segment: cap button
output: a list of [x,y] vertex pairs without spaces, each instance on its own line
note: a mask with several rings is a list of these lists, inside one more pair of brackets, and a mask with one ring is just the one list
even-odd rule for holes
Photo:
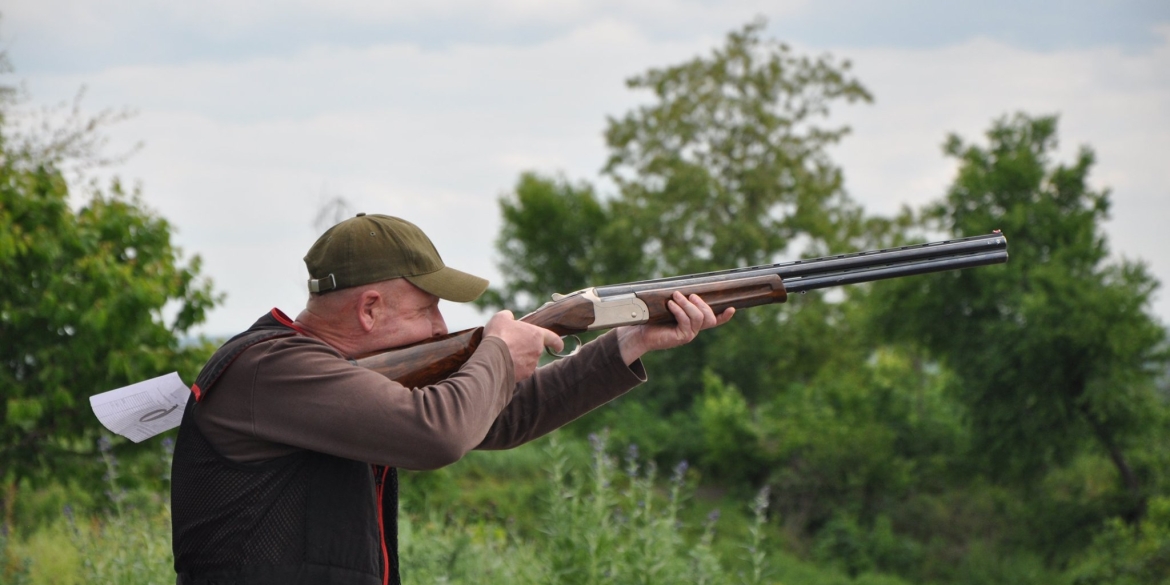
[[361,217],[366,215],[366,213],[364,212],[360,212],[358,213],[357,213],[356,217]]

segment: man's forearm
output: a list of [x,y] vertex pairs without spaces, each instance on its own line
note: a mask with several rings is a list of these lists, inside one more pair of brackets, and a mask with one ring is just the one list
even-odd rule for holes
[[538,369],[532,377],[518,384],[512,400],[501,413],[477,449],[495,450],[512,448],[545,435],[625,393],[646,380],[645,371],[637,360],[625,365],[623,361],[616,332],[610,332],[582,347],[577,354]]

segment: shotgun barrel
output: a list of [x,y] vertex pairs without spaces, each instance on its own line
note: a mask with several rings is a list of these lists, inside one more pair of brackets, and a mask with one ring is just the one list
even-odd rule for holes
[[[786,301],[788,293],[1006,262],[1008,258],[1006,237],[997,231],[988,235],[767,265],[587,288],[565,295],[554,295],[552,300],[520,320],[547,328],[562,336],[625,325],[674,322],[667,303],[675,291],[701,296],[717,314],[730,307],[737,309]],[[432,384],[454,373],[471,355],[482,337],[482,327],[423,341],[410,346],[358,356],[357,363],[410,387]]]
[[595,287],[596,294],[602,298],[670,287],[683,288],[694,285],[770,275],[782,277],[787,292],[800,292],[834,286],[1007,262],[1007,238],[998,232],[990,234],[958,239],[773,264],[641,281],[625,284]]

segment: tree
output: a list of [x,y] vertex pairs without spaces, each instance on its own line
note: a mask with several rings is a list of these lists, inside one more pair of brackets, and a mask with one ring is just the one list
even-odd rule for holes
[[584,183],[574,185],[563,179],[550,179],[531,173],[523,173],[512,196],[499,200],[503,224],[495,246],[502,259],[498,265],[505,279],[502,288],[490,290],[480,301],[481,305],[507,307],[518,310],[534,308],[552,292],[567,293],[579,289],[593,277],[612,271],[606,267],[596,265],[593,255],[599,250],[598,241],[613,237],[608,210],[597,197],[592,187]]
[[605,136],[611,153],[603,172],[617,183],[622,194],[614,206],[615,217],[629,217],[644,252],[642,275],[689,272],[766,263],[788,250],[790,243],[802,236],[813,239],[809,251],[831,252],[849,244],[857,229],[861,211],[843,193],[841,173],[825,151],[849,132],[847,128],[820,125],[834,102],[871,101],[870,93],[849,74],[850,64],[825,56],[814,59],[794,54],[787,45],[760,37],[765,23],[760,19],[728,35],[725,45],[714,50],[711,56],[663,69],[654,69],[627,81],[629,88],[653,91],[655,101],[609,121]]
[[[833,101],[869,101],[871,97],[858,81],[848,76],[849,64],[825,56],[815,59],[794,55],[788,46],[761,38],[764,21],[758,21],[728,35],[726,45],[681,65],[651,71],[628,80],[630,89],[653,91],[655,101],[609,121],[605,136],[611,153],[603,172],[620,188],[616,198],[600,200],[588,184],[575,185],[526,173],[519,182],[514,195],[501,199],[504,226],[497,244],[508,283],[507,299],[520,291],[541,297],[552,291],[533,288],[550,284],[581,286],[589,279],[620,281],[770,262],[801,237],[810,239],[809,252],[840,249],[861,231],[860,210],[842,191],[840,170],[829,159],[825,149],[842,138],[849,128],[819,125]],[[576,281],[551,283],[543,279],[550,273],[573,275]]]
[[[860,209],[843,193],[840,171],[825,152],[849,130],[823,123],[833,103],[870,100],[869,94],[849,73],[849,64],[824,56],[815,59],[794,54],[788,46],[762,38],[764,22],[757,21],[729,34],[721,48],[680,65],[650,71],[627,81],[631,89],[651,91],[653,101],[609,122],[605,135],[611,153],[603,171],[619,188],[614,197],[598,197],[590,186],[530,175],[521,177],[514,194],[501,199],[503,227],[497,246],[507,284],[485,300],[488,305],[508,303],[511,309],[528,309],[522,301],[542,299],[552,292],[567,292],[592,284],[614,283],[776,261],[781,256],[852,248],[868,226],[862,222]],[[801,309],[759,308],[735,320],[734,324],[681,349],[651,358],[659,375],[643,396],[661,416],[686,409],[697,392],[703,364],[714,364],[715,372],[753,398],[769,388],[779,369],[796,366],[784,375],[811,376],[837,340],[832,336],[785,336],[781,322],[797,322],[821,331],[834,309],[815,293],[801,298]]]
[[874,289],[877,328],[890,338],[921,345],[957,373],[956,388],[969,413],[976,452],[984,454],[987,472],[1002,479],[1027,481],[1068,460],[1093,441],[1113,463],[1128,500],[1123,509],[1130,519],[1140,518],[1146,506],[1140,471],[1133,466],[1129,451],[1152,425],[1150,418],[1161,408],[1155,396],[1155,377],[1166,367],[1165,331],[1147,311],[1157,283],[1140,262],[1110,260],[1106,239],[1100,228],[1110,206],[1108,190],[1091,190],[1087,180],[1095,158],[1090,148],[1082,147],[1072,164],[1053,164],[1052,153],[1057,144],[1057,118],[1020,115],[995,121],[987,135],[987,147],[969,144],[953,134],[946,142],[944,152],[960,161],[959,172],[945,199],[924,210],[923,226],[963,237],[1001,229],[1010,241],[1011,260],[1005,265],[898,280]]
[[[209,354],[206,345],[183,341],[220,299],[209,281],[199,277],[200,261],[197,255],[184,265],[180,250],[171,243],[172,225],[145,208],[137,193],[127,194],[116,180],[104,192],[94,187],[88,202],[76,209],[72,207],[70,189],[60,169],[70,161],[51,154],[75,152],[75,144],[56,144],[57,148],[25,148],[8,140],[8,125],[0,124],[0,341],[0,456],[5,480],[39,479],[67,464],[93,462],[94,447],[101,428],[87,403],[90,395],[178,369],[190,380]],[[62,140],[88,139],[92,126],[80,132],[62,132]],[[8,113],[9,102],[0,111],[0,123]]]

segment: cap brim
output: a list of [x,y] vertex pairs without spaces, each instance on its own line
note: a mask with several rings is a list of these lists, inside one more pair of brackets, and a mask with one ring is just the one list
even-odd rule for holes
[[449,267],[445,267],[437,271],[422,275],[406,276],[404,278],[421,289],[442,299],[455,302],[470,302],[479,297],[487,288],[489,281]]

